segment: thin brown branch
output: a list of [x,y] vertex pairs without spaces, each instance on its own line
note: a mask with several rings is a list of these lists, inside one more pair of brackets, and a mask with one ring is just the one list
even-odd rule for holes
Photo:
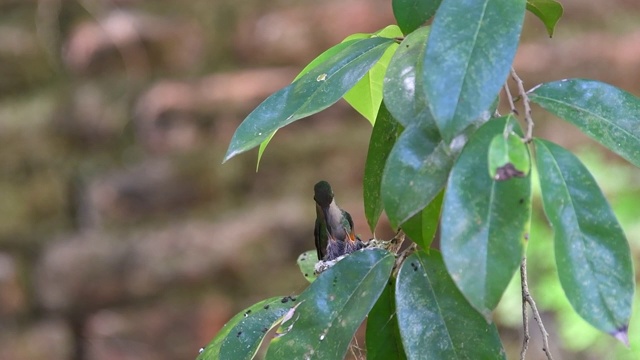
[[523,257],[521,264],[521,272],[522,300],[522,307],[523,329],[523,341],[522,348],[520,354],[520,360],[525,360],[530,338],[529,327],[529,318],[527,310],[527,297],[529,293],[527,280],[526,267],[526,257]]
[[512,113],[516,114],[514,115],[519,115],[519,114],[515,106],[513,97],[509,88],[508,83],[505,83],[504,85],[504,89],[505,93],[507,96],[508,102]]
[[525,143],[530,143],[532,139],[533,130],[534,124],[531,114],[530,101],[526,92],[524,88],[524,84],[520,77],[517,74],[514,68],[511,68],[511,76],[516,83],[517,84],[519,97],[523,100],[524,114],[527,129],[524,140]]
[[521,271],[521,283],[522,299],[523,303],[522,308],[523,321],[524,335],[523,344],[520,357],[521,360],[525,359],[527,349],[530,337],[529,332],[528,315],[526,309],[527,303],[532,310],[534,319],[537,324],[542,336],[543,350],[548,360],[553,360],[549,347],[548,339],[549,335],[545,328],[535,302],[529,291],[527,279],[527,275],[526,256],[523,256],[520,269]]

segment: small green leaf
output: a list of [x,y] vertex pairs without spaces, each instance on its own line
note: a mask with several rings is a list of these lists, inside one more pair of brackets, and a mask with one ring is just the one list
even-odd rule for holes
[[412,217],[400,226],[413,242],[414,241],[423,249],[428,252],[437,230],[441,212],[444,191],[441,191],[427,206],[420,212]]
[[430,112],[422,84],[422,72],[424,52],[430,27],[423,27],[408,35],[400,45],[391,60],[384,79],[384,101],[392,115],[404,126],[419,125],[425,128],[437,129],[435,122]]
[[371,136],[365,165],[363,185],[363,193],[365,213],[371,232],[374,232],[376,226],[383,209],[383,205],[381,195],[381,186],[383,170],[389,154],[400,132],[401,125],[393,118],[386,108],[385,104],[382,102]]
[[257,107],[240,125],[235,132],[225,156],[225,161],[238,154],[257,146],[270,136],[276,130],[297,120],[318,112],[328,107],[337,101],[366,74],[373,65],[377,62],[394,40],[380,37],[353,41],[328,60],[323,62],[302,76],[295,82],[273,94]]
[[344,95],[344,99],[357,111],[368,120],[373,125],[375,123],[378,112],[383,96],[383,79],[392,56],[397,48],[397,44],[392,44],[383,55],[380,59],[362,79],[357,83]]
[[[343,97],[351,106],[368,120],[373,125],[375,122],[380,105],[382,101],[383,93],[383,82],[388,65],[392,57],[398,46],[394,42],[386,51],[379,60],[362,79],[351,88]],[[379,37],[394,38],[402,36],[402,33],[397,25],[390,25],[370,36],[372,37],[379,36]]]
[[256,172],[258,172],[260,162],[265,150],[269,143],[275,135],[277,131],[273,131],[261,144],[260,142],[258,153],[256,164]]
[[540,19],[544,24],[549,35],[549,37],[553,37],[554,30],[557,23],[563,14],[563,9],[562,5],[558,2],[554,0],[527,0],[526,9],[532,13]]
[[[403,263],[398,275],[396,285],[396,308],[399,326],[405,351],[408,359],[423,359],[427,358],[440,359],[506,359],[495,324],[488,324],[482,316],[472,308],[457,288],[447,272],[443,263],[441,255],[433,249],[429,255],[420,250],[408,257]],[[467,271],[474,271],[471,267]]]
[[405,360],[406,358],[402,344],[396,315],[394,290],[395,286],[394,281],[390,280],[367,317],[366,339],[367,353],[367,360]]
[[397,22],[404,34],[409,34],[423,25],[434,15],[442,0],[393,0],[392,3],[393,12]]
[[387,284],[396,258],[389,252],[378,249],[366,249],[352,253],[322,274],[297,298],[298,306],[288,320],[283,322],[278,331],[281,335],[272,340],[265,359],[340,359],[344,358],[353,335],[374,305]]
[[[503,181],[508,180],[514,177],[523,177],[528,175],[531,165],[530,155],[526,145],[522,140],[522,138],[508,129],[505,133],[496,135],[491,142],[488,153],[489,173],[491,178],[498,181]],[[515,120],[512,116],[507,123],[507,127],[511,127]]]
[[393,227],[403,223],[427,206],[436,196],[444,186],[457,152],[452,150],[438,137],[437,133],[430,133],[417,126],[411,126],[402,133],[396,142],[387,160],[382,179],[382,198],[385,210]]
[[555,256],[560,282],[569,301],[579,315],[592,325],[626,343],[634,291],[634,275],[629,246],[625,235],[608,203],[591,174],[573,154],[559,146],[547,141],[535,139],[537,163],[545,212],[554,229]]
[[434,18],[426,48],[423,70],[424,89],[433,116],[444,140],[448,143],[483,113],[487,112],[506,79],[516,52],[525,13],[525,0],[443,0]]
[[640,99],[627,92],[608,84],[592,80],[578,79],[568,79],[544,84],[530,90],[529,96],[531,100],[557,116],[575,125],[583,132],[636,166],[640,168]]
[[[531,186],[530,175],[522,178],[514,178],[508,181],[496,181],[487,174],[489,144],[496,135],[502,135],[510,116],[491,120],[477,130],[472,136],[452,168],[444,198],[441,223],[441,247],[447,268],[458,287],[471,304],[475,308],[488,319],[520,264],[524,247],[523,243],[528,234],[531,211]],[[514,123],[514,131],[521,133],[517,123]]]
[[317,277],[315,273],[315,264],[319,261],[317,255],[317,250],[309,250],[301,254],[297,259],[297,263],[302,274],[310,283],[314,281]]
[[210,343],[204,347],[197,358],[197,360],[242,359],[251,359],[259,347],[269,329],[290,310],[293,304],[289,302],[282,302],[283,297],[274,297],[254,304],[236,315],[228,322],[224,326]]

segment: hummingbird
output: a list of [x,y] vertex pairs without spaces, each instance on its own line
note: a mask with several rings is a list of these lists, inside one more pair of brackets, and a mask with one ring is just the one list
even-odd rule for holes
[[351,215],[337,206],[332,189],[329,183],[325,181],[320,181],[314,187],[314,199],[316,203],[316,219],[314,233],[318,259],[326,261],[333,260],[338,257],[353,252],[365,246],[354,232],[354,225]]

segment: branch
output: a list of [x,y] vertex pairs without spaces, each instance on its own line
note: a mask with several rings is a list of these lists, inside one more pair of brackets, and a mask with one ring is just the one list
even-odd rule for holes
[[521,273],[522,308],[523,324],[524,334],[523,343],[520,355],[521,360],[525,359],[530,338],[529,329],[529,321],[527,311],[527,304],[531,307],[534,319],[535,320],[542,335],[543,350],[548,360],[553,360],[549,347],[548,340],[549,335],[545,328],[535,302],[529,291],[527,277],[526,256],[523,256],[520,269]]
[[[524,84],[520,77],[517,74],[514,68],[512,66],[511,71],[511,76],[516,83],[517,84],[519,97],[523,100],[525,123],[526,121],[527,129],[526,134],[524,140],[525,143],[530,143],[532,139],[533,128],[534,124],[531,114],[530,101],[526,92],[524,88]],[[514,109],[513,102],[511,102],[512,110]],[[510,94],[507,89],[508,97]],[[513,112],[517,114],[517,110]]]
[[515,115],[519,115],[519,114],[515,106],[513,98],[511,92],[509,88],[508,83],[505,83],[504,86],[504,90],[507,96],[507,97],[511,112],[515,114]]

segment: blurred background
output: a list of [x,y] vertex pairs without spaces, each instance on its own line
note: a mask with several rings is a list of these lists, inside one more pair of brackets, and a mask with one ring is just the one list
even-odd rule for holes
[[[371,236],[364,218],[361,184],[371,126],[342,101],[328,110],[280,130],[268,148],[256,174],[256,151],[244,154],[220,165],[231,135],[243,118],[268,95],[289,83],[301,68],[316,55],[353,32],[372,32],[394,22],[389,0],[179,0],[0,0],[0,360],[192,359],[230,317],[252,303],[267,297],[298,294],[307,286],[294,261],[298,254],[313,247],[312,230],[315,216],[312,187],[320,179],[331,181],[341,206],[350,212],[363,239]],[[606,81],[640,96],[640,3],[636,0],[564,0],[565,14],[551,40],[540,22],[528,14],[515,67],[529,88],[540,82],[567,77],[585,77]],[[572,312],[556,280],[551,234],[537,199],[529,251],[530,285],[552,337],[553,351],[562,359],[640,359],[640,318],[637,313],[631,326],[632,350],[595,331]],[[640,172],[570,127],[534,108],[535,133],[575,150],[593,172],[611,202],[631,242],[637,269],[640,253]],[[518,284],[515,280],[495,314],[510,358],[517,358],[522,333]],[[537,329],[533,328],[529,359],[542,359]],[[389,239],[392,231],[383,220],[375,235]]]

